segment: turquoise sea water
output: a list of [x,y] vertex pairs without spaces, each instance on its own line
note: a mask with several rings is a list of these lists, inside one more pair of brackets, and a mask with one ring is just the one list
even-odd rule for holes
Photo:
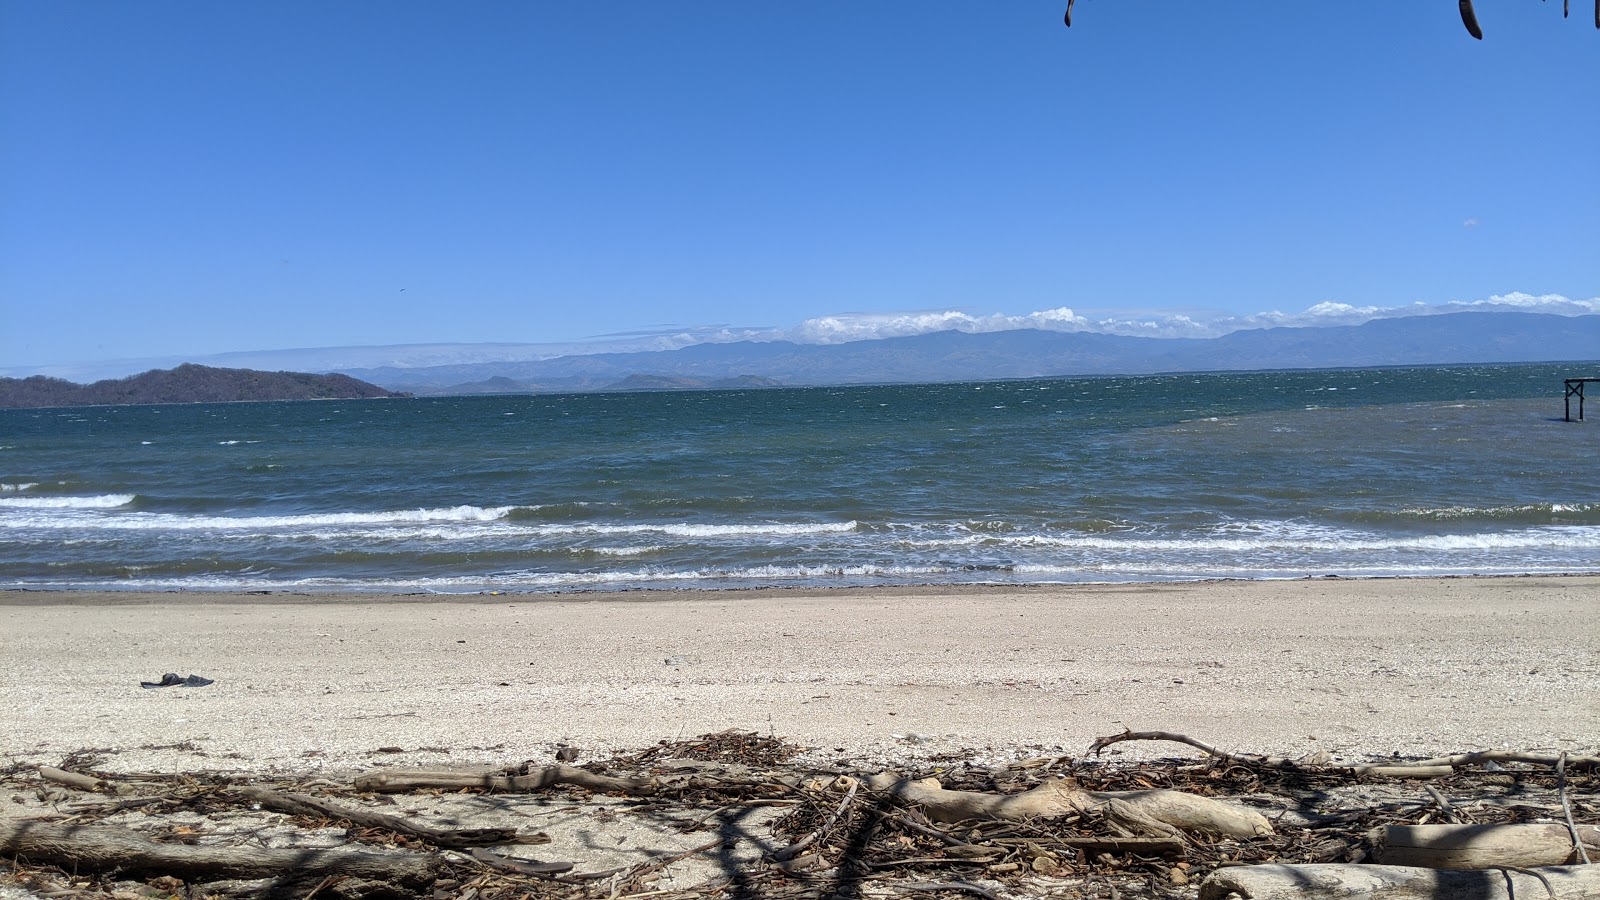
[[1600,567],[1600,405],[1589,424],[1562,422],[1561,378],[1590,373],[1568,364],[1116,377],[991,383],[670,393],[556,395],[0,411],[0,587],[461,592],[982,582],[1012,583],[1597,571]]

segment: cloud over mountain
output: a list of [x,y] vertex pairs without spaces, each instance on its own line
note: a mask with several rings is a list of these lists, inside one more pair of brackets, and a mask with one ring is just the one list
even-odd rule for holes
[[800,344],[830,344],[918,335],[951,330],[974,334],[1026,329],[1169,338],[1211,338],[1246,329],[1363,324],[1378,319],[1472,311],[1520,311],[1574,316],[1600,313],[1600,297],[1577,301],[1558,294],[1534,295],[1517,292],[1470,301],[1450,301],[1440,304],[1417,303],[1396,307],[1358,306],[1327,300],[1296,313],[1270,311],[1243,316],[1229,315],[1202,316],[1196,313],[1156,311],[1136,316],[1085,316],[1065,306],[1018,315],[1000,313],[978,314],[956,309],[877,313],[841,313],[808,319],[792,327],[712,327],[676,331],[664,329],[651,336],[658,342],[650,349],[675,349],[694,344],[785,340]]

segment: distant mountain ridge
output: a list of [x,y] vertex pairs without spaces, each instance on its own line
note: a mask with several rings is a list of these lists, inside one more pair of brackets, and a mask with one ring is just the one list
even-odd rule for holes
[[[1467,312],[1379,319],[1352,326],[1292,327],[1239,331],[1215,338],[1153,338],[1030,329],[976,333],[953,331],[828,345],[769,342],[703,343],[675,350],[564,356],[550,359],[411,368],[344,369],[347,373],[390,387],[425,393],[531,392],[950,381],[1162,372],[1600,360],[1600,315],[1576,316],[1513,312]],[[741,378],[745,384],[722,384]]]
[[317,374],[230,369],[185,364],[169,370],[154,370],[133,376],[81,385],[61,379],[39,376],[22,379],[0,378],[0,408],[33,408],[105,405],[328,399],[384,398],[404,395],[343,374]]

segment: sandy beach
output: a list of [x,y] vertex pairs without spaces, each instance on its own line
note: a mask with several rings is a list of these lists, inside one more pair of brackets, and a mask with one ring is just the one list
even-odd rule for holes
[[[1001,757],[1046,752],[1080,753],[1094,737],[1127,729],[1178,731],[1230,749],[1296,755],[1321,749],[1345,759],[1507,747],[1596,752],[1600,745],[1600,577],[1529,577],[1145,584],[1110,586],[967,587],[469,597],[259,594],[12,592],[0,593],[0,750],[8,761],[51,764],[82,748],[115,748],[101,765],[116,770],[361,768],[378,764],[508,762],[548,758],[559,744],[604,752],[731,728],[778,734],[825,755],[891,759],[954,751]],[[166,672],[214,678],[211,686],[140,689]],[[1124,744],[1127,754],[1173,755],[1178,745]]]

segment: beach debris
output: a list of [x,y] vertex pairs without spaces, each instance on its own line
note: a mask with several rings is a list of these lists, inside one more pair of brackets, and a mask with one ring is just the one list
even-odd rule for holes
[[343,806],[305,794],[280,792],[256,786],[245,786],[238,789],[239,796],[265,808],[296,815],[325,817],[412,836],[439,847],[458,848],[492,845],[516,842],[532,843],[537,841],[524,841],[515,829],[501,828],[439,829],[414,823],[400,817]]
[[1253,754],[1242,754],[1225,751],[1183,734],[1163,731],[1125,732],[1097,738],[1088,749],[1088,754],[1099,755],[1107,746],[1126,741],[1166,741],[1185,744],[1223,761],[1246,766],[1314,772],[1339,772],[1356,775],[1399,778],[1434,778],[1454,775],[1459,768],[1482,764],[1486,771],[1500,771],[1500,762],[1513,762],[1590,771],[1600,770],[1600,756],[1570,755],[1563,752],[1485,750],[1417,761],[1398,761],[1379,764],[1344,764],[1313,762],[1321,757],[1298,760]]
[[1579,853],[1586,848],[1600,854],[1600,827],[1585,825],[1571,829],[1565,824],[1518,823],[1514,824],[1491,824],[1385,825],[1370,834],[1374,861],[1384,865],[1455,869],[1474,869],[1497,865],[1527,867],[1574,864],[1584,862]]
[[140,684],[141,688],[150,689],[178,686],[183,687],[201,687],[213,684],[215,680],[192,674],[186,677],[181,677],[176,673],[169,672],[164,674],[160,680],[155,682],[145,681]]
[[432,855],[304,848],[288,850],[243,846],[196,846],[157,842],[128,827],[104,825],[58,824],[32,819],[0,818],[0,854],[35,864],[46,863],[71,870],[106,871],[176,877],[187,882],[293,875],[313,881],[332,875],[379,881],[402,887],[419,888],[433,883],[443,872],[443,863]]
[[1224,900],[1233,896],[1253,900],[1330,900],[1334,898],[1381,897],[1391,900],[1435,900],[1439,898],[1473,898],[1477,900],[1516,900],[1535,896],[1552,900],[1593,900],[1600,897],[1600,867],[1586,866],[1524,868],[1505,866],[1466,871],[1454,871],[1412,867],[1339,864],[1293,865],[1275,864],[1227,868],[1210,874],[1200,887],[1199,900]]
[[[375,769],[349,779],[316,773],[259,775],[201,771],[120,775],[102,770],[116,750],[73,753],[57,767],[0,766],[12,807],[0,809],[0,883],[49,897],[201,896],[511,900],[817,900],[828,896],[872,900],[940,892],[1017,899],[1136,897],[1169,900],[1324,900],[1344,891],[1383,887],[1394,900],[1420,900],[1441,885],[1487,900],[1513,892],[1562,900],[1599,900],[1600,867],[1551,863],[1600,846],[1600,775],[1580,757],[1516,751],[1458,754],[1452,775],[1426,783],[1375,777],[1348,765],[1264,765],[1279,758],[1232,754],[1136,761],[1052,756],[1007,761],[950,755],[929,758],[902,776],[830,756],[826,763],[775,736],[728,730],[584,763],[422,770]],[[1114,805],[1173,795],[1262,818],[1268,828],[1194,828],[1118,815]],[[931,799],[967,804],[980,814],[1051,804],[1034,816],[948,818]],[[251,866],[283,859],[292,853],[296,869],[216,867],[199,859]],[[1438,870],[1392,865],[1408,853]],[[133,855],[107,855],[106,845],[134,847]]]
[[[1186,831],[1234,837],[1271,836],[1274,830],[1266,818],[1254,810],[1181,791],[1155,790],[1101,792],[1084,790],[1074,778],[1053,778],[1026,792],[1015,794],[949,790],[936,778],[912,779],[887,772],[862,779],[867,787],[919,808],[934,822],[954,822],[977,819],[1018,820],[1056,818],[1075,813],[1102,815],[1126,836],[1151,836],[1175,839]],[[853,787],[855,780],[841,775],[834,783],[835,790],[843,783]]]

